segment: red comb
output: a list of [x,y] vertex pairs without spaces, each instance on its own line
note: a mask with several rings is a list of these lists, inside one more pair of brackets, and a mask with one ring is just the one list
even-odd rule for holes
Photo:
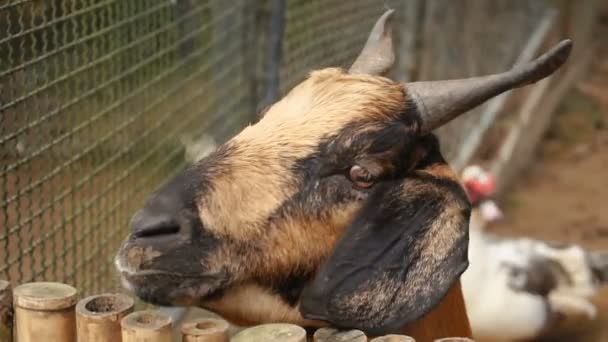
[[488,197],[493,195],[496,187],[494,177],[487,173],[484,180],[475,179],[469,180],[464,183],[466,191],[470,201],[474,203],[481,198]]

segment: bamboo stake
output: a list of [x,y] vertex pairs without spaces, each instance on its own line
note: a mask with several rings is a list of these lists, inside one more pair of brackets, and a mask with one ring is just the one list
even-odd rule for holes
[[9,282],[0,279],[0,341],[12,341],[13,313],[13,300],[11,287]]
[[244,330],[240,332],[232,338],[231,342],[306,342],[306,332],[303,328],[292,324],[274,323],[272,324],[266,324],[253,327]]
[[363,332],[359,330],[340,330],[333,328],[321,328],[316,330],[313,336],[314,342],[367,342],[367,337]]
[[76,306],[76,312],[77,334],[79,342],[92,342],[121,341],[121,328],[120,323],[122,319],[133,311],[134,303],[133,299],[126,295],[122,294],[103,294],[88,297],[78,302]]
[[205,318],[183,324],[181,330],[183,335],[182,342],[229,342],[228,333],[229,325],[226,321],[219,319]]
[[16,287],[13,294],[15,311],[15,328],[17,340],[21,342],[37,342],[42,341],[65,342],[76,342],[75,315],[74,308],[77,301],[77,290],[69,285],[50,282],[36,282],[21,285]]
[[371,342],[415,342],[415,339],[409,336],[403,335],[398,335],[390,334],[392,335],[387,335],[375,338],[370,341]]
[[171,342],[172,338],[172,323],[170,317],[157,311],[149,310],[134,312],[126,316],[121,320],[122,334],[122,342]]

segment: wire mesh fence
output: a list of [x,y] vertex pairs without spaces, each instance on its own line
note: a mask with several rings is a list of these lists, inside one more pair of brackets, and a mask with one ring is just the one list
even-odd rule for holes
[[[220,2],[181,2],[139,0],[119,1],[13,1],[0,6],[2,64],[0,74],[2,91],[0,143],[3,163],[0,172],[0,224],[3,228],[0,237],[0,277],[19,282],[44,279],[62,280],[77,285],[86,291],[97,291],[108,286],[111,275],[111,258],[128,224],[129,217],[144,195],[184,165],[180,136],[212,130],[219,135],[229,135],[249,118],[249,91],[240,85],[245,83],[246,54],[241,34],[244,30],[244,0],[222,9]],[[228,26],[221,25],[224,17],[239,17]]]
[[[543,14],[548,7],[547,1],[482,1],[468,0],[460,2],[448,2],[436,0],[426,2],[422,36],[424,47],[420,52],[420,63],[417,76],[421,79],[428,80],[469,77],[508,70],[515,62],[532,34],[543,18]],[[451,160],[457,159],[460,151],[475,126],[479,125],[482,114],[488,108],[486,104],[459,118],[450,124],[443,127],[438,131],[442,139],[442,149],[447,158]]]
[[[310,70],[327,66],[347,66],[360,50],[374,21],[387,7],[396,8],[398,58],[400,62],[393,75],[400,79],[410,78],[411,66],[402,63],[420,51],[420,39],[412,39],[412,32],[425,27],[420,21],[433,18],[439,27],[450,27],[451,33],[420,33],[426,42],[442,35],[424,59],[418,58],[419,75],[429,79],[498,70],[513,62],[528,29],[536,21],[536,6],[524,1],[496,1],[494,7],[478,1],[461,2],[482,14],[502,10],[502,23],[518,19],[518,39],[507,39],[507,47],[492,44],[493,38],[485,37],[479,50],[466,52],[474,58],[464,58],[463,46],[477,46],[469,41],[481,34],[478,30],[458,40],[457,26],[465,23],[466,17],[447,15],[451,10],[448,2],[353,0],[271,0],[265,1],[171,0],[0,0],[0,277],[19,283],[37,280],[54,280],[72,283],[85,293],[99,292],[115,286],[112,258],[127,230],[129,219],[147,194],[186,165],[185,153],[188,143],[209,135],[220,143],[254,119],[256,111],[304,78]],[[465,137],[463,127],[474,124],[474,118],[451,127],[443,137],[448,141],[448,152],[451,156]],[[489,50],[502,58],[479,67],[469,67]]]

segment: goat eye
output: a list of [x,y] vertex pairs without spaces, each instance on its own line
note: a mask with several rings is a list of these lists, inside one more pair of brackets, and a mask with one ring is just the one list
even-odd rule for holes
[[359,187],[364,188],[368,188],[372,186],[374,182],[372,175],[365,169],[358,165],[355,165],[350,168],[349,173],[349,177],[352,182]]

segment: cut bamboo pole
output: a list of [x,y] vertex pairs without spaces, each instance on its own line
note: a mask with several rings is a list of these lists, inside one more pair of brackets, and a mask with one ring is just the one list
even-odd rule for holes
[[415,339],[412,337],[404,335],[398,335],[390,334],[392,335],[387,335],[375,338],[370,341],[371,342],[415,342]]
[[122,319],[133,311],[134,303],[133,299],[126,295],[122,294],[103,294],[88,297],[78,302],[76,306],[76,312],[77,334],[79,342],[92,342],[121,341],[121,327],[120,323]]
[[12,303],[13,303],[12,290],[9,282],[0,279],[0,341],[12,341],[13,312],[13,308]]
[[362,331],[358,330],[341,330],[333,328],[321,328],[316,330],[313,336],[314,342],[367,342],[367,337]]
[[186,323],[182,325],[181,330],[183,335],[182,342],[229,342],[228,333],[229,325],[226,321],[219,319],[203,318],[195,321]]
[[232,338],[231,342],[306,342],[306,332],[303,328],[292,324],[274,323],[272,324],[266,324],[253,327],[244,330],[240,332]]
[[50,282],[37,282],[24,284],[16,287],[13,294],[15,313],[15,329],[17,340],[21,342],[36,342],[43,341],[66,342],[76,342],[75,315],[74,308],[77,301],[77,290],[69,285]]
[[150,310],[134,312],[126,316],[121,320],[122,334],[122,342],[171,342],[172,336],[172,323],[170,317],[157,311]]

